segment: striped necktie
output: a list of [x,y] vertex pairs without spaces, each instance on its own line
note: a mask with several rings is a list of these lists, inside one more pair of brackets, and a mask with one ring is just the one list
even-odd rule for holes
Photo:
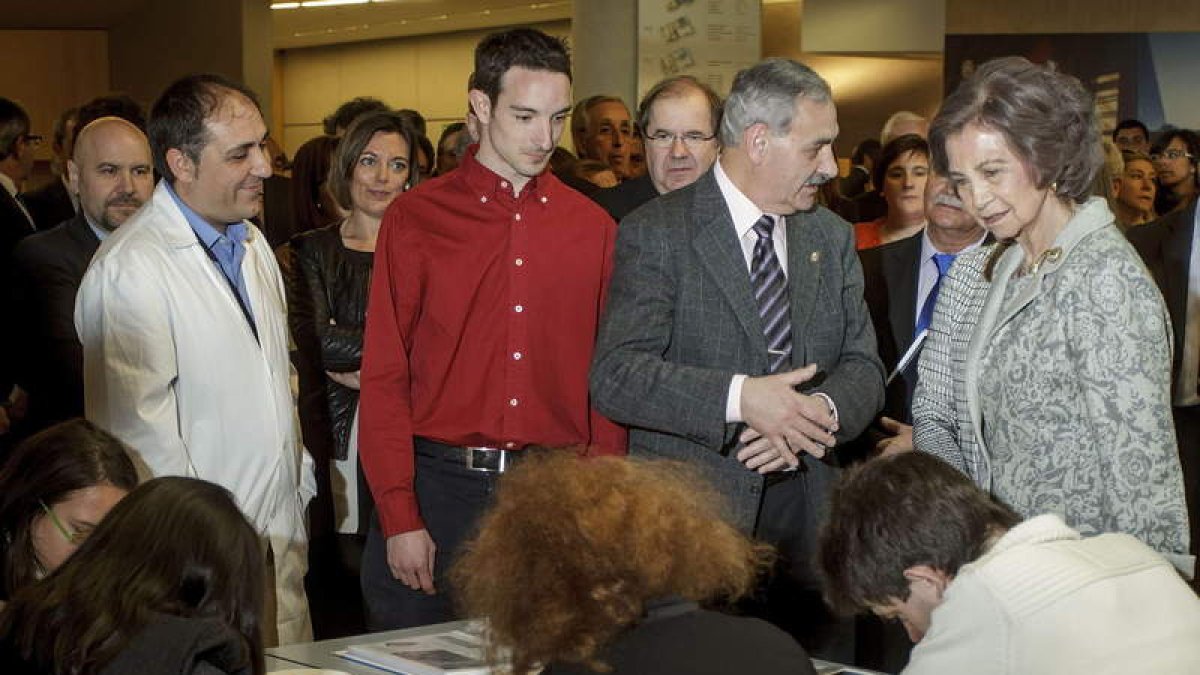
[[791,327],[787,285],[787,280],[774,249],[772,237],[774,222],[771,216],[764,214],[752,227],[758,238],[753,251],[751,269],[751,283],[759,311],[768,350],[768,362],[771,373],[780,372],[788,366],[791,354]]

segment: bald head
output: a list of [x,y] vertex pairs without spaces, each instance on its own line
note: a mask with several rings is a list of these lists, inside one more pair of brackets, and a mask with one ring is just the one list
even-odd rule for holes
[[71,190],[78,194],[81,209],[91,224],[108,231],[114,230],[133,214],[150,196],[153,190],[152,156],[147,138],[135,125],[118,117],[103,117],[88,124],[76,134],[72,159],[67,163]]

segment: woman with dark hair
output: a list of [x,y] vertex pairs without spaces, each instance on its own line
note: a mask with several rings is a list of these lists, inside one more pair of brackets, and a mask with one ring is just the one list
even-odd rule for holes
[[[360,115],[345,132],[332,161],[327,182],[332,195],[348,215],[335,224],[298,235],[289,242],[296,262],[289,281],[289,320],[296,344],[316,346],[312,351],[301,349],[300,357],[309,361],[302,366],[323,372],[321,387],[334,442],[331,455],[314,455],[318,465],[318,499],[314,508],[323,510],[339,535],[335,546],[328,532],[314,532],[312,584],[315,630],[322,638],[361,631],[361,612],[345,617],[347,595],[359,596],[357,562],[345,564],[339,561],[360,559],[370,507],[370,494],[358,471],[356,420],[364,322],[376,239],[384,213],[393,200],[416,181],[416,135],[409,125],[396,112],[380,111]],[[322,597],[330,601],[329,611],[321,611]],[[339,578],[347,588],[336,589]],[[323,534],[326,541],[315,540]]]
[[1026,518],[1051,511],[1086,535],[1121,531],[1132,535],[1187,568],[1188,525],[1170,401],[1171,368],[1170,323],[1161,295],[1135,252],[1117,228],[1104,197],[1088,197],[1103,160],[1091,95],[1077,79],[1014,56],[985,63],[945,101],[929,132],[935,168],[949,176],[966,208],[997,240],[997,244],[960,256],[943,282],[920,364],[913,411],[916,448],[949,461]]
[[259,538],[224,488],[201,480],[181,477],[163,477],[146,482],[119,503],[69,561],[43,581],[20,591],[0,616],[0,670],[7,673],[28,671],[75,675],[132,673],[259,674],[265,671],[259,625],[264,592]]
[[307,141],[298,148],[292,163],[292,195],[295,218],[294,231],[298,234],[326,226],[344,217],[345,212],[341,210],[329,191],[326,183],[332,158],[339,141],[338,137],[321,135]]
[[1151,154],[1157,173],[1159,188],[1155,203],[1156,213],[1164,215],[1188,204],[1200,191],[1200,172],[1198,168],[1200,161],[1200,135],[1192,131],[1184,129],[1175,129],[1165,133],[1160,137]]
[[722,498],[685,464],[608,457],[581,459],[569,452],[541,451],[526,458],[500,481],[495,502],[450,574],[467,615],[488,618],[494,653],[510,652],[514,674],[523,675],[544,666],[544,675],[584,674],[605,670],[616,675],[697,675],[733,673],[805,675],[815,671],[803,649],[785,632],[760,620],[700,609],[699,602],[733,602],[753,589],[759,575],[769,569],[774,556],[769,546],[751,541],[722,519]]
[[908,237],[921,231],[926,223],[924,208],[924,191],[929,172],[929,147],[925,139],[915,134],[906,134],[889,141],[883,148],[873,171],[874,185],[887,203],[886,214],[875,220],[855,224],[856,248],[860,250],[877,246]]
[[0,602],[11,598],[16,592],[59,567],[88,537],[113,506],[137,485],[137,474],[123,444],[115,437],[82,418],[58,424],[30,437],[18,446],[0,472],[0,571]]

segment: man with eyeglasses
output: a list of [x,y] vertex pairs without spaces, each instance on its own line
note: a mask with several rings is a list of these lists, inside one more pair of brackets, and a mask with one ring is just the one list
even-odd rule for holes
[[607,95],[596,95],[579,102],[572,111],[571,118],[572,137],[576,154],[581,159],[594,159],[608,165],[620,181],[631,177],[630,155],[633,148],[634,132],[632,120],[626,104],[618,97]]
[[661,81],[649,90],[639,106],[639,126],[643,132],[648,171],[645,175],[627,181],[615,187],[599,191],[591,196],[618,222],[636,208],[660,195],[691,184],[712,167],[720,150],[720,142],[717,135],[721,117],[721,99],[712,89],[692,76],[678,76]]

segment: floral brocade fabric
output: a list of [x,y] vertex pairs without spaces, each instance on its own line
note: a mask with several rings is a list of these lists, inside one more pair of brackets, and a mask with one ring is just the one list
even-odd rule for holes
[[1106,226],[1084,234],[1054,271],[993,279],[992,292],[1003,292],[1003,299],[979,363],[978,387],[984,444],[990,460],[992,493],[1026,517],[1055,512],[1085,536],[1117,531],[1134,535],[1158,552],[1187,552],[1187,517],[1170,404],[1170,326],[1160,293],[1137,256],[1115,227]]

